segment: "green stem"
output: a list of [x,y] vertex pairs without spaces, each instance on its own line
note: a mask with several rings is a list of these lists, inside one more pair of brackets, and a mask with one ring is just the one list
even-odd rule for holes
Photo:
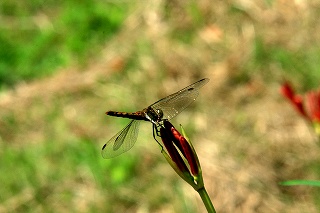
[[205,188],[203,187],[196,191],[199,193],[199,194],[206,208],[208,213],[216,213],[216,212],[213,205],[207,192]]

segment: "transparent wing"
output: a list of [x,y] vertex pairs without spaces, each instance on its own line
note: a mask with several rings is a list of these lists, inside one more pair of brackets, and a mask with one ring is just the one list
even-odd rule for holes
[[205,85],[209,81],[208,77],[198,81],[188,86],[183,89],[164,98],[158,101],[151,105],[151,106],[154,110],[161,109],[163,112],[163,118],[166,119],[170,119],[174,117],[187,107],[198,97],[199,93],[199,89]]
[[102,148],[102,154],[103,158],[112,158],[117,156],[131,149],[134,145],[137,139],[138,135],[140,121],[138,120],[132,120],[124,128],[110,139]]

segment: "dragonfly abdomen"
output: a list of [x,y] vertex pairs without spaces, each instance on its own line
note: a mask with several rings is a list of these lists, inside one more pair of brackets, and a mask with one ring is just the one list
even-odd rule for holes
[[145,116],[144,112],[140,111],[132,113],[123,112],[111,111],[107,111],[106,114],[110,116],[120,117],[133,119],[138,120],[150,121],[145,117]]

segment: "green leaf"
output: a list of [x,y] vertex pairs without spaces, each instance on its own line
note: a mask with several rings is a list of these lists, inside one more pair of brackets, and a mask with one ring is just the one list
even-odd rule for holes
[[314,180],[289,180],[291,181],[286,181],[280,182],[281,185],[290,186],[302,185],[309,186],[313,186],[320,187],[320,181]]

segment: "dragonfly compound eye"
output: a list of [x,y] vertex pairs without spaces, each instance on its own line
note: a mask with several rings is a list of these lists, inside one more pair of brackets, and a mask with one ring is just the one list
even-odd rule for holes
[[149,106],[146,110],[145,114],[148,120],[149,120],[153,123],[157,123],[157,122],[161,121],[162,117],[163,117],[163,113],[162,110],[158,109],[155,110],[153,109]]
[[164,115],[162,110],[161,109],[157,109],[156,111],[158,116],[158,120],[161,120],[163,118],[163,114]]

